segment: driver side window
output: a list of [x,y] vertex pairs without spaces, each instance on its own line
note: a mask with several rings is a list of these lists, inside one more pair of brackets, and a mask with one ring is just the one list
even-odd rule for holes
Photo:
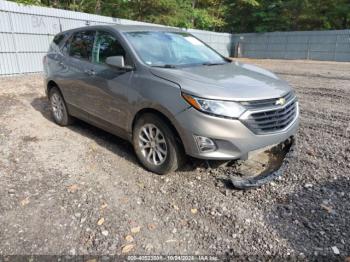
[[105,64],[107,57],[114,56],[123,56],[124,58],[125,64],[130,64],[130,60],[127,56],[125,51],[116,38],[116,37],[111,34],[112,33],[102,31],[98,31],[96,37],[92,53],[92,62],[98,64]]

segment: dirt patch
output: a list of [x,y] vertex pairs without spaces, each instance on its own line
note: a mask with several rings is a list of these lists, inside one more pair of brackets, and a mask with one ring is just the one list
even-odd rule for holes
[[350,255],[350,192],[350,106],[350,65],[346,63],[336,63],[266,60],[249,60],[263,67],[277,72],[295,88],[301,106],[301,122],[295,156],[286,173],[272,183],[255,190],[246,191],[234,190],[218,178],[230,170],[226,168],[210,168],[204,161],[191,161],[184,171],[161,176],[150,173],[140,168],[130,143],[80,121],[68,128],[59,127],[52,122],[40,75],[0,78],[0,255],[23,254],[118,254],[129,250],[128,254],[224,254],[260,256],[278,254],[302,257],[320,255],[335,256],[332,246],[338,248],[342,256]]

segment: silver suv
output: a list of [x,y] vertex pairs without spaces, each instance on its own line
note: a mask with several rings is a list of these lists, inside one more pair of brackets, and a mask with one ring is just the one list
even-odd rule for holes
[[75,117],[90,123],[128,140],[132,143],[138,159],[146,169],[159,174],[164,174],[177,169],[183,164],[187,154],[200,159],[227,160],[245,158],[249,152],[270,145],[285,141],[296,133],[298,125],[298,103],[294,93],[287,83],[268,71],[255,66],[232,61],[222,56],[197,38],[182,30],[162,27],[130,26],[115,25],[86,27],[63,32],[55,37],[46,56],[44,57],[45,89],[50,102],[54,121],[61,126],[69,125]]

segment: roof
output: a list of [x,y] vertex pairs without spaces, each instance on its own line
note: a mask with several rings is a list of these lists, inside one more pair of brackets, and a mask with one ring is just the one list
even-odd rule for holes
[[173,27],[161,26],[157,26],[139,25],[125,25],[115,24],[117,25],[112,25],[112,27],[120,31],[126,32],[145,31],[164,31],[179,32],[183,32],[183,30],[178,28]]
[[86,29],[94,29],[111,28],[115,29],[121,32],[127,32],[148,31],[157,31],[178,32],[184,32],[183,29],[173,27],[159,26],[138,25],[126,25],[117,24],[113,25],[102,25],[88,26],[76,28],[69,30],[63,32],[71,32],[78,31]]

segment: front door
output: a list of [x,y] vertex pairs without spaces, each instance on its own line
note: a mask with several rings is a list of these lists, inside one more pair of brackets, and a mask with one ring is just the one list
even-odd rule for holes
[[129,57],[119,42],[117,37],[113,32],[105,31],[97,31],[95,42],[93,47],[92,58],[92,62],[94,65],[94,75],[91,79],[90,89],[89,92],[94,98],[94,102],[90,104],[92,112],[96,116],[113,125],[125,130],[127,117],[129,110],[129,105],[127,96],[127,92],[132,80],[133,72],[123,69],[107,65],[106,62],[107,57],[116,56],[123,56],[126,64],[131,65],[131,62]]

